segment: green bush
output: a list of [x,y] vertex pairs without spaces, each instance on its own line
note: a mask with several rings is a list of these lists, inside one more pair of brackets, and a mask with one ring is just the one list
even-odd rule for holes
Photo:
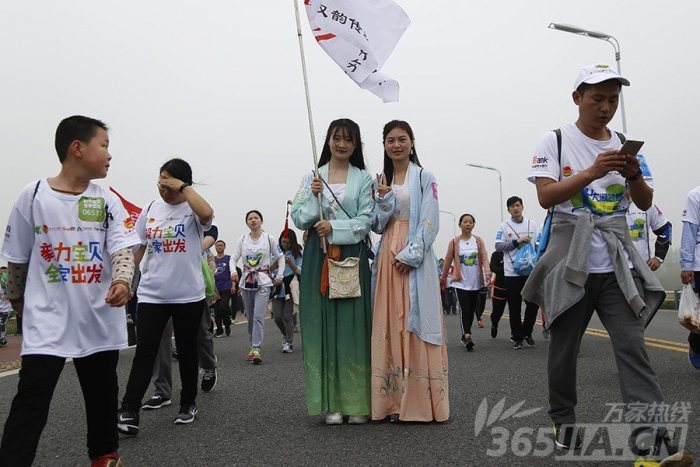
[[660,307],[661,309],[672,310],[677,310],[675,299],[668,300],[668,299],[662,303]]

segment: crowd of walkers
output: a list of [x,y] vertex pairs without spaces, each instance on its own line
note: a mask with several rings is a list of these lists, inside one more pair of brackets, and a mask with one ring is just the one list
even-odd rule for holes
[[[253,364],[262,364],[268,303],[283,340],[281,352],[294,352],[295,323],[294,288],[298,286],[307,414],[324,416],[326,424],[364,424],[370,421],[407,422],[444,422],[450,418],[448,357],[443,313],[460,313],[461,343],[469,353],[476,350],[473,326],[482,327],[486,295],[492,297],[491,336],[495,338],[507,304],[512,345],[517,350],[534,346],[533,330],[539,311],[550,342],[547,364],[550,409],[556,445],[562,449],[580,449],[581,439],[576,427],[576,358],[583,333],[595,310],[612,338],[624,403],[663,404],[663,395],[644,346],[644,328],[660,305],[665,292],[652,272],[663,264],[671,239],[671,226],[652,201],[653,177],[645,157],[620,150],[626,137],[607,128],[617,107],[621,87],[630,83],[604,64],[581,69],[572,92],[579,119],[543,135],[536,148],[529,177],[548,216],[544,226],[523,216],[523,199],[510,196],[505,206],[510,216],[496,231],[491,256],[484,240],[475,233],[477,218],[468,212],[459,218],[460,235],[451,239],[441,261],[432,250],[439,226],[438,186],[435,176],[420,163],[413,129],[406,121],[392,120],[383,127],[383,168],[374,176],[366,168],[360,127],[352,119],[337,119],[328,126],[317,169],[304,174],[287,214],[304,236],[303,246],[288,226],[278,237],[263,230],[263,214],[254,208],[245,214],[246,232],[231,245],[229,256],[215,226],[213,206],[196,191],[191,166],[179,157],[163,163],[157,175],[158,196],[144,208],[135,224],[116,195],[91,182],[106,176],[111,158],[107,126],[99,120],[75,115],[60,122],[56,132],[56,149],[62,168],[57,176],[32,182],[20,193],[9,219],[1,255],[8,261],[0,320],[8,302],[24,316],[22,371],[0,445],[0,466],[31,465],[47,416],[51,398],[67,357],[73,359],[85,400],[88,431],[88,453],[93,465],[121,465],[118,433],[134,436],[141,430],[139,411],[171,405],[173,334],[182,384],[175,424],[191,424],[197,416],[198,373],[202,369],[201,391],[212,391],[218,377],[212,337],[230,336],[236,311],[245,312],[251,348],[245,358]],[[681,258],[683,282],[700,284],[700,187],[690,192],[684,213]],[[137,343],[124,393],[118,405],[117,364],[120,350],[128,344],[123,308],[131,299],[136,302]],[[662,446],[680,462],[689,458],[664,430],[652,429],[634,441],[652,459]],[[690,334],[689,360],[700,368],[700,334]],[[150,399],[143,401],[152,380],[156,389]],[[529,251],[538,253],[526,269],[524,264]],[[650,230],[657,236],[653,254],[649,244]]]

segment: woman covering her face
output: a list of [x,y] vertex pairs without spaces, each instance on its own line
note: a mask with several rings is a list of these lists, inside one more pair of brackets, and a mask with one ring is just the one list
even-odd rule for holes
[[140,215],[135,228],[142,244],[135,254],[137,264],[142,261],[142,274],[138,289],[138,342],[118,419],[118,431],[128,435],[137,435],[139,430],[139,412],[144,394],[150,382],[154,363],[166,323],[172,318],[177,347],[182,387],[179,412],[174,423],[184,424],[193,422],[197,411],[196,403],[198,372],[197,335],[206,306],[204,278],[202,272],[202,241],[204,233],[212,226],[213,210],[207,201],[198,194],[192,186],[192,169],[186,161],[176,158],[168,161],[161,167],[157,184],[160,197],[149,204]]

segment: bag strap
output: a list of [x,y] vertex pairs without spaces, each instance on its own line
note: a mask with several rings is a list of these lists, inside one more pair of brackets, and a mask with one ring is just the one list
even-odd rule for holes
[[338,205],[342,209],[346,216],[350,219],[353,217],[349,215],[349,214],[344,208],[333,191],[330,187],[328,183],[319,175],[324,184],[331,194]]
[[[520,237],[519,235],[510,224],[507,221],[503,223],[508,226],[511,229],[518,239],[520,239]],[[528,233],[529,231],[529,223],[528,225]]]

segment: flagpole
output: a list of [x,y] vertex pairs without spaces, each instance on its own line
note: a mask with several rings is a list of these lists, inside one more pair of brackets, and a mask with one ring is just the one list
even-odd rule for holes
[[[300,54],[302,69],[309,125],[310,133],[315,176],[320,177],[318,166],[318,160],[313,121],[312,111],[306,66],[301,27],[300,17],[298,4],[298,0],[294,0],[295,14]],[[320,220],[323,220],[322,202],[321,204],[322,193],[319,193],[318,196]],[[325,238],[321,238],[321,245],[324,253],[326,253],[326,245]]]

